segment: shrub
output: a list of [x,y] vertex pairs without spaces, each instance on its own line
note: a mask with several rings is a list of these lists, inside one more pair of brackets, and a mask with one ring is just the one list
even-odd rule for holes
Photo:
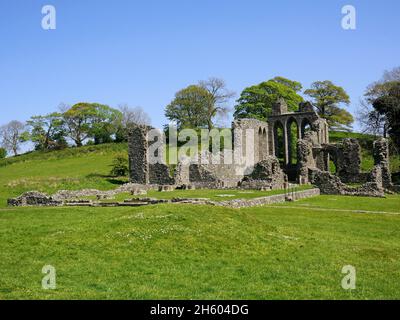
[[2,148],[0,148],[0,159],[2,159],[6,158],[7,154],[7,153],[6,149]]
[[116,156],[113,161],[111,173],[110,174],[115,177],[119,177],[128,176],[129,170],[128,160],[126,156],[122,154],[120,154]]

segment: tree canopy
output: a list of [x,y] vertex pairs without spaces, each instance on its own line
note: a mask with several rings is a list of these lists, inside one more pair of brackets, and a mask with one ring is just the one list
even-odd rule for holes
[[118,120],[122,116],[121,112],[106,105],[95,103],[78,103],[73,106],[64,113],[63,116],[66,128],[67,136],[74,141],[77,146],[82,146],[85,139],[93,138],[95,144],[110,142],[112,141],[111,136],[116,133]]
[[234,93],[228,90],[225,82],[223,79],[215,78],[209,78],[207,81],[200,81],[195,85],[191,85],[177,92],[173,101],[166,107],[165,116],[170,120],[176,123],[179,129],[186,128],[203,128],[207,127],[210,130],[214,127],[214,118],[218,115],[225,115],[229,110],[227,105],[229,101],[234,95]]
[[271,113],[273,104],[280,98],[285,99],[289,111],[297,111],[300,103],[303,102],[303,98],[296,92],[301,89],[301,83],[281,77],[277,77],[262,83],[244,89],[239,98],[235,107],[235,111],[234,116],[236,119],[241,118],[253,118],[261,120],[266,120]]
[[26,137],[25,124],[19,121],[13,120],[7,124],[0,127],[0,137],[1,145],[7,150],[13,153],[15,156],[18,155],[18,152],[22,143],[26,141]]
[[213,98],[208,90],[197,85],[191,85],[186,88],[181,90],[175,94],[174,100],[166,107],[165,116],[170,120],[176,123],[176,124],[179,129],[188,128],[202,128],[208,126],[208,107]]
[[63,117],[61,113],[56,112],[43,116],[35,116],[31,117],[31,119],[27,121],[27,125],[30,129],[29,134],[29,138],[34,144],[36,150],[40,150],[59,149],[66,147],[67,143],[65,139],[65,134],[64,121]]
[[400,81],[394,81],[385,83],[385,87],[387,88],[387,92],[373,101],[373,106],[377,113],[385,117],[387,124],[387,131],[395,143],[396,145],[400,147]]
[[365,132],[371,133],[377,135],[382,135],[387,137],[390,124],[389,123],[386,113],[379,112],[373,105],[375,101],[382,97],[390,96],[391,87],[397,83],[395,82],[400,82],[400,66],[389,71],[385,71],[381,79],[369,85],[363,98],[360,102],[360,108],[358,112],[358,118]]
[[317,81],[312,84],[310,89],[305,90],[304,94],[310,97],[315,108],[316,108],[319,115],[327,120],[330,127],[337,130],[344,130],[349,131],[354,120],[353,116],[348,111],[341,107],[342,104],[349,105],[350,103],[350,98],[343,88],[334,84],[328,80],[323,81]]

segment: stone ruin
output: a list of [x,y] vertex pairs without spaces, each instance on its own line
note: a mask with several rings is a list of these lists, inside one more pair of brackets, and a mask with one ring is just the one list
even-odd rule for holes
[[[273,106],[272,112],[267,121],[252,119],[238,119],[232,123],[232,138],[233,150],[230,156],[240,160],[227,165],[224,160],[225,153],[214,155],[207,151],[197,155],[195,160],[188,158],[180,159],[173,174],[161,154],[157,154],[158,163],[152,164],[150,160],[150,148],[156,144],[162,145],[165,139],[162,132],[149,139],[148,133],[152,128],[145,126],[137,126],[129,131],[129,149],[130,179],[132,183],[166,185],[176,188],[236,188],[265,190],[286,188],[289,181],[301,184],[315,184],[324,194],[342,194],[366,196],[383,196],[385,191],[393,190],[389,165],[388,141],[382,138],[374,143],[375,166],[371,173],[361,173],[361,147],[356,139],[344,139],[341,143],[335,144],[329,143],[329,128],[325,119],[320,118],[309,102],[300,103],[298,112],[289,112],[287,105],[283,99],[279,99]],[[249,165],[244,159],[248,150],[253,152],[253,163]],[[336,168],[336,174],[329,173],[332,163]],[[216,165],[210,160],[214,157],[220,157]],[[357,186],[351,186],[351,184],[362,184]]]
[[[389,145],[388,140],[382,138],[374,142],[374,167],[370,173],[365,173],[361,172],[361,147],[356,139],[344,139],[340,144],[321,144],[316,141],[314,133],[309,133],[304,139],[299,141],[298,145],[299,169],[299,181],[306,183],[310,182],[319,188],[323,194],[331,194],[357,196],[384,197],[385,192],[393,192],[395,188],[392,183],[389,162]],[[330,172],[330,159],[336,168],[336,173],[335,175]]]
[[[228,156],[235,161],[229,162],[225,161],[228,150],[215,155],[205,150],[197,155],[195,159],[184,158],[179,160],[173,175],[166,163],[163,154],[151,155],[152,146],[161,146],[165,139],[161,131],[151,137],[147,136],[152,128],[147,126],[136,126],[129,131],[129,151],[130,179],[132,183],[145,184],[173,185],[179,188],[189,185],[198,188],[233,188],[282,189],[287,185],[289,178],[297,179],[298,167],[293,161],[293,151],[296,147],[291,128],[295,124],[297,128],[296,132],[299,139],[304,138],[308,130],[312,130],[318,143],[328,143],[329,133],[327,122],[319,117],[310,103],[302,103],[297,112],[289,112],[285,100],[281,99],[274,105],[272,113],[267,122],[254,119],[243,119],[235,120],[232,125],[232,140],[233,149]],[[251,161],[247,162],[249,149],[252,153]],[[160,161],[153,165],[151,159],[155,157]],[[212,161],[216,156],[219,161]],[[280,155],[282,159],[281,163],[278,158]]]
[[[320,118],[309,102],[301,103],[297,112],[289,112],[285,100],[281,99],[273,106],[272,113],[267,122],[251,119],[239,119],[232,123],[233,148],[231,154],[224,152],[217,154],[205,151],[197,155],[195,160],[185,157],[180,159],[173,173],[165,162],[163,148],[154,148],[164,145],[164,135],[160,130],[155,134],[151,127],[141,125],[131,128],[128,135],[130,182],[115,190],[107,191],[92,190],[70,191],[60,191],[51,196],[36,191],[28,192],[17,198],[8,200],[9,206],[56,206],[70,203],[74,205],[79,202],[79,198],[95,196],[98,200],[111,199],[118,193],[129,192],[133,195],[145,195],[149,189],[166,192],[178,189],[212,188],[225,189],[233,188],[267,190],[288,188],[289,181],[302,185],[312,184],[319,188],[322,194],[383,197],[386,192],[398,192],[400,188],[392,183],[389,161],[389,145],[387,140],[382,138],[374,142],[374,169],[369,173],[361,173],[361,147],[356,139],[345,139],[340,143],[332,145],[329,141],[329,129],[326,120]],[[247,150],[252,150],[252,161],[246,162]],[[330,172],[331,162],[336,168],[336,175]],[[226,156],[240,161],[225,162]],[[159,150],[150,157],[151,150]],[[298,138],[295,144],[294,134]],[[297,130],[292,130],[294,124]],[[150,130],[154,136],[149,136]]]

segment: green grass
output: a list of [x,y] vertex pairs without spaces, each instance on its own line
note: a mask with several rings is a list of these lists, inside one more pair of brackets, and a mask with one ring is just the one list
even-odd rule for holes
[[[350,212],[318,211],[314,206],[324,206],[327,202],[330,207],[353,210],[352,198],[323,197],[301,201],[295,204],[237,210],[204,206],[176,205],[162,205],[138,208],[48,208],[4,209],[0,210],[0,266],[2,273],[0,280],[0,299],[232,299],[398,299],[400,295],[400,216],[387,214],[359,214]],[[355,266],[358,272],[357,290],[350,292],[341,289],[342,267],[349,264]],[[42,267],[49,264],[57,269],[57,291],[41,290]],[[386,211],[396,211],[400,198],[392,196],[384,207]],[[383,199],[371,199],[366,207],[370,210],[381,210]],[[315,210],[310,210],[306,205],[312,205]]]
[[[46,154],[32,154],[8,160],[7,164],[0,165],[0,299],[400,299],[400,195],[389,196],[385,199],[330,196],[322,196],[291,203],[238,210],[210,206],[176,205],[171,204],[134,208],[6,208],[6,199],[32,189],[37,189],[50,193],[60,189],[96,188],[105,190],[117,187],[122,181],[107,177],[113,157],[124,150],[126,145],[110,145],[102,147],[75,149]],[[204,197],[216,200],[226,200],[266,195],[266,192],[241,193],[230,190],[217,191],[194,190],[168,193],[149,192],[150,197]],[[341,289],[342,269],[347,264],[357,268],[357,289],[349,292]],[[41,289],[43,265],[53,265],[57,271],[57,290],[49,291]],[[233,194],[235,197],[216,197],[221,194]],[[361,209],[371,213],[360,213]]]
[[127,148],[126,144],[109,144],[109,145],[74,148],[48,153],[33,153],[13,158],[0,161],[0,207],[6,205],[6,198],[17,196],[26,191],[36,190],[49,193],[53,193],[61,189],[79,190],[85,188],[94,188],[102,190],[107,190],[116,188],[122,183],[127,181],[127,179],[115,179],[108,176],[111,170],[111,165],[114,157],[122,152],[127,152]]

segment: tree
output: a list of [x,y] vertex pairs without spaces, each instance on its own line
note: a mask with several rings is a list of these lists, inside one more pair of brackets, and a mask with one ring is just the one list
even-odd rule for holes
[[140,107],[131,108],[127,105],[120,105],[118,109],[121,113],[121,116],[117,125],[117,129],[115,141],[118,142],[123,142],[127,141],[127,136],[128,130],[131,126],[136,124],[139,125],[151,125],[151,120],[148,114]]
[[119,110],[114,109],[106,105],[99,104],[97,103],[93,103],[92,106],[95,110],[91,127],[90,134],[93,138],[95,144],[109,143],[113,141],[113,137],[117,132],[118,128],[118,124],[121,122],[122,114]]
[[89,138],[93,138],[95,140],[95,144],[98,144],[112,141],[111,135],[116,134],[118,119],[122,114],[117,110],[113,109],[108,106],[96,103],[78,103],[73,106],[65,112],[64,111],[63,117],[68,137],[73,140],[78,147],[82,146],[84,141]]
[[228,90],[225,81],[222,79],[212,77],[205,81],[200,81],[199,86],[209,92],[209,100],[206,106],[207,122],[208,129],[211,130],[213,127],[213,121],[214,117],[218,114],[222,116],[226,115],[230,111],[226,104],[234,97],[235,93]]
[[278,76],[270,80],[281,84],[282,84],[292,89],[296,92],[301,92],[302,88],[302,84],[299,82],[295,81],[279,76]]
[[236,119],[241,118],[253,118],[265,121],[271,113],[273,104],[280,98],[285,99],[289,111],[297,111],[300,103],[303,102],[303,98],[295,91],[302,87],[300,83],[280,77],[278,77],[271,80],[247,88],[243,90],[235,108],[234,116]]
[[14,120],[0,128],[0,138],[2,146],[7,150],[11,152],[16,156],[17,155],[21,145],[21,143],[25,142],[26,133],[25,128],[25,124],[21,122]]
[[386,120],[386,124],[387,132],[391,137],[395,144],[400,148],[400,81],[396,81],[392,82],[386,82],[385,85],[389,90],[383,95],[379,97],[372,102],[373,107],[378,114],[384,116]]
[[4,148],[0,148],[0,159],[2,159],[6,158],[7,154],[7,150]]
[[67,147],[67,143],[65,137],[64,121],[61,113],[56,112],[43,116],[35,116],[31,117],[31,119],[27,121],[27,126],[30,127],[29,139],[34,143],[36,150],[42,150],[61,149]]
[[165,116],[170,120],[176,122],[179,129],[186,128],[203,128],[209,125],[209,114],[208,109],[210,102],[214,99],[209,91],[197,85],[191,85],[186,88],[181,90],[175,94],[174,100],[166,107]]
[[133,124],[144,125],[149,125],[151,124],[151,120],[149,115],[140,107],[136,107],[132,108],[127,105],[121,105],[120,104],[119,109],[122,115],[122,117],[121,121],[123,126],[127,127]]
[[317,110],[319,115],[323,118],[327,119],[329,125],[336,130],[344,130],[349,131],[354,120],[353,116],[346,110],[340,107],[341,104],[350,105],[350,99],[347,93],[342,87],[334,85],[330,80],[326,80],[324,81],[317,81],[312,84],[310,89],[306,90],[304,94],[310,97],[314,106]]
[[374,101],[389,94],[391,87],[395,82],[400,81],[400,66],[389,71],[385,71],[381,79],[369,85],[363,98],[360,102],[360,106],[358,112],[358,121],[360,122],[364,132],[387,137],[389,124],[385,114],[378,112],[373,106]]

